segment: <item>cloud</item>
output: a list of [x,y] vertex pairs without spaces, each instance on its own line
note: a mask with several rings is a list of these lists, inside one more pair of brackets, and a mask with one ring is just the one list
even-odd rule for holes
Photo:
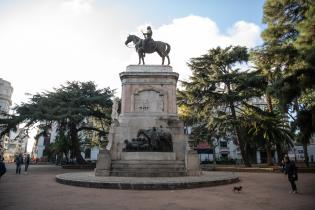
[[[117,17],[115,11],[110,7],[99,9],[96,7],[93,1],[58,1],[34,1],[38,4],[27,5],[25,4],[14,5],[7,9],[5,13],[0,14],[0,76],[4,79],[10,81],[14,88],[13,97],[13,103],[20,103],[28,98],[23,94],[26,92],[33,94],[45,90],[50,90],[54,87],[58,86],[68,80],[76,80],[85,81],[89,80],[96,81],[100,87],[111,86],[114,88],[120,87],[118,73],[124,70],[131,53],[125,49],[123,42],[129,26],[124,26],[124,22],[123,17]],[[136,25],[131,20],[129,25]]]
[[[129,17],[127,22],[124,16],[133,17],[128,15],[128,11],[118,11],[124,8],[102,7],[97,7],[93,0],[60,0],[52,1],[44,0],[29,4],[13,5],[0,14],[0,54],[1,60],[0,65],[1,77],[11,82],[14,88],[13,97],[13,103],[19,103],[27,99],[24,93],[33,93],[49,90],[62,84],[67,80],[94,81],[101,87],[109,86],[118,90],[116,95],[120,95],[120,81],[118,73],[125,70],[126,65],[138,63],[138,59],[134,49],[128,49],[123,44],[128,33],[133,30],[138,36],[142,36],[140,29],[144,30],[149,23],[138,24]],[[248,47],[252,47],[258,44],[260,30],[257,25],[243,21],[236,22],[226,33],[222,32],[214,21],[206,17],[192,15],[175,19],[170,23],[159,26],[153,26],[153,39],[168,42],[172,47],[170,55],[171,61],[174,71],[179,72],[182,79],[190,75],[190,71],[186,65],[190,58],[206,53],[208,49],[218,46],[224,47],[230,45],[244,45]],[[161,59],[156,53],[152,55],[146,55],[146,64],[161,64]],[[126,16],[116,15],[120,12]]]
[[62,2],[61,7],[66,10],[72,10],[70,11],[77,13],[75,14],[83,13],[81,12],[86,13],[91,12],[93,9],[93,3],[96,1],[92,0],[68,0],[64,2]]
[[[153,39],[164,41],[170,43],[172,48],[170,53],[171,61],[171,65],[173,66],[173,70],[179,72],[181,79],[187,79],[190,74],[190,71],[186,64],[190,58],[199,56],[206,53],[210,49],[218,46],[222,47],[226,47],[230,45],[238,45],[245,46],[249,48],[256,46],[260,43],[260,28],[253,23],[249,23],[245,21],[238,21],[230,28],[228,30],[226,34],[220,31],[216,23],[209,18],[192,15],[186,17],[174,19],[170,24],[163,25],[159,27],[153,27]],[[151,63],[160,64],[161,60],[158,55],[148,55],[146,58],[146,63]],[[134,54],[132,59],[135,63],[138,60]],[[140,28],[145,29],[144,25]]]

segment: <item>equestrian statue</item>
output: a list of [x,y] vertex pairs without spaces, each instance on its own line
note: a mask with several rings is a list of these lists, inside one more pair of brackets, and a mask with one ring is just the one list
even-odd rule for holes
[[130,35],[128,36],[126,42],[125,40],[125,45],[127,45],[127,47],[130,42],[133,42],[134,45],[139,57],[139,65],[141,64],[141,60],[143,65],[145,64],[144,59],[146,53],[152,53],[157,52],[162,59],[162,65],[164,65],[165,56],[168,60],[168,65],[170,65],[170,61],[169,54],[171,48],[169,44],[164,42],[158,41],[154,41],[152,38],[152,31],[150,26],[148,26],[146,32],[142,32],[144,36],[144,40],[140,38],[135,35]]

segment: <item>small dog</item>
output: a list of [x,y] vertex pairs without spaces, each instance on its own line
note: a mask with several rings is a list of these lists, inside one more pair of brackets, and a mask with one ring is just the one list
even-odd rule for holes
[[234,186],[233,190],[234,192],[238,191],[236,192],[241,192],[242,190],[242,186],[240,186],[236,187],[238,186]]

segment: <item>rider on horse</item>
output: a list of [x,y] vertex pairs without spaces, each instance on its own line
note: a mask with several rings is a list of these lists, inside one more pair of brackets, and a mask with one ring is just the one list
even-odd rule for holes
[[142,32],[144,36],[145,39],[141,42],[140,40],[139,46],[140,44],[139,51],[142,52],[143,52],[143,57],[145,56],[145,52],[148,51],[150,47],[149,43],[152,41],[153,41],[152,36],[153,32],[152,34],[152,30],[150,26],[149,27],[148,25],[147,30],[144,34],[144,32]]
[[147,47],[147,43],[152,40],[152,35],[153,33],[150,26],[147,27],[147,31],[148,32],[144,33],[143,34],[145,38],[143,42],[143,48],[146,49]]
[[168,66],[170,63],[169,55],[171,48],[171,46],[167,43],[159,41],[154,41],[152,38],[152,31],[150,26],[147,27],[147,31],[146,33],[142,32],[145,37],[145,39],[144,40],[135,35],[131,35],[129,34],[126,41],[125,40],[125,45],[129,46],[128,45],[128,43],[133,42],[134,46],[135,44],[135,49],[138,54],[139,58],[139,65],[140,65],[142,60],[142,64],[146,64],[144,62],[145,53],[152,53],[157,52],[162,59],[162,65],[164,65],[164,61],[166,57],[168,60]]

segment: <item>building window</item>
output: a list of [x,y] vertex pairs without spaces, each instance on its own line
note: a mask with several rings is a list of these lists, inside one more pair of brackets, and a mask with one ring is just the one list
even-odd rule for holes
[[224,160],[228,160],[228,154],[221,154],[221,159]]
[[227,148],[227,142],[225,141],[220,141],[220,147],[223,148]]
[[85,157],[86,159],[90,159],[91,157],[91,150],[92,149],[89,148],[85,149]]

